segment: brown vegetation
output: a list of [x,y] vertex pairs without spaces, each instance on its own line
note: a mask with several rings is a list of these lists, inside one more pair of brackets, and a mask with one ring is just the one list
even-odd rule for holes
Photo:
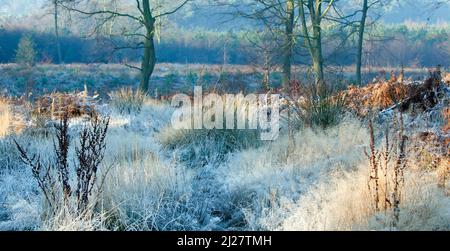
[[4,99],[0,99],[0,137],[3,137],[7,135],[9,131],[11,118],[9,103]]
[[406,145],[408,138],[404,133],[403,114],[398,118],[394,118],[394,127],[396,136],[393,141],[390,138],[390,130],[386,128],[384,139],[385,140],[383,149],[376,149],[375,136],[375,131],[372,121],[369,122],[370,142],[370,152],[365,154],[369,160],[370,166],[370,173],[368,186],[373,199],[373,204],[375,212],[393,209],[392,227],[396,227],[399,221],[400,209],[400,205],[402,201],[402,192],[404,184],[404,174],[407,167],[407,152]]
[[448,85],[450,84],[450,73],[447,73],[444,78],[444,82]]
[[444,122],[443,132],[447,134],[450,133],[450,120],[449,122],[450,116],[450,108],[445,108],[443,111],[443,115],[445,123]]
[[359,88],[354,86],[350,86],[346,92],[347,98],[347,106],[351,109],[355,111],[360,115],[365,116],[371,110],[381,110],[386,109],[390,107],[398,102],[402,100],[407,96],[408,92],[407,86],[402,83],[388,81],[390,82],[382,82],[370,84],[365,87]]
[[25,120],[22,113],[15,104],[13,99],[8,98],[0,98],[0,137],[5,137],[12,133],[19,133],[23,131],[26,126],[25,124]]
[[48,94],[41,96],[34,102],[32,110],[32,115],[42,118],[48,118],[53,119],[58,118],[62,118],[62,116],[67,114],[68,118],[79,117],[85,115],[95,114],[95,97],[90,97],[86,91],[79,93],[54,93]]
[[390,108],[399,108],[401,112],[405,112],[409,110],[416,111],[422,111],[434,107],[437,103],[437,93],[443,88],[441,73],[439,68],[433,72],[430,72],[430,77],[422,83],[408,81],[405,82],[402,72],[398,78],[392,72],[390,80],[386,81],[381,81],[369,84],[364,87],[360,87],[350,86],[344,93],[346,96],[346,106],[361,116],[366,116],[372,111],[381,111]]

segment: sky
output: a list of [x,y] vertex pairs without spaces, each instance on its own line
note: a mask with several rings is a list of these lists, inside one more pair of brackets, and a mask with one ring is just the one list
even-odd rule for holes
[[435,4],[426,4],[422,1],[416,0],[418,1],[406,1],[401,8],[393,8],[390,12],[386,13],[383,19],[386,23],[396,23],[410,21],[436,23],[450,22],[450,3],[444,4],[437,9]]
[[[433,8],[434,4],[424,4],[425,1],[411,0],[402,0],[402,6],[399,8],[394,8],[387,13],[385,13],[382,19],[385,23],[398,23],[407,21],[418,22],[424,22],[432,24],[437,23],[450,22],[450,2],[442,6],[437,10]],[[40,7],[45,0],[0,0],[0,20],[4,17],[11,16],[16,17],[22,15],[27,15],[40,12],[43,9]],[[219,19],[210,17],[216,12],[213,10],[209,9],[198,12],[196,16],[195,14],[179,23],[183,23],[190,27],[197,26],[210,28],[219,27],[224,24],[210,22],[213,20]],[[434,1],[426,0],[432,2]]]

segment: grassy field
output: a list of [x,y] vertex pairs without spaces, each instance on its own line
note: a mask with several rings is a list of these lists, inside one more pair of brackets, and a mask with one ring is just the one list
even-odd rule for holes
[[[431,91],[436,93],[436,102],[429,104],[422,99],[412,102],[407,109],[389,109],[399,101],[407,99],[410,90],[422,90],[422,82],[381,80],[365,88],[347,89],[332,95],[353,97],[338,106],[333,96],[316,103],[309,102],[306,94],[291,98],[293,110],[283,109],[280,136],[276,141],[261,142],[257,132],[249,130],[174,130],[170,122],[174,109],[169,102],[125,88],[138,84],[136,73],[120,65],[39,65],[32,70],[22,69],[15,65],[1,65],[0,70],[0,85],[4,92],[0,107],[0,230],[450,230],[449,151],[449,85],[442,80]],[[157,69],[152,83],[160,96],[191,91],[195,84],[231,92],[244,88],[248,92],[260,90],[258,75],[249,67],[229,66],[222,70],[221,66],[183,65],[160,64]],[[81,160],[88,158],[100,160],[95,168],[95,180],[83,180],[79,173],[90,169]],[[334,123],[324,126],[311,126],[305,121],[322,116],[335,116]],[[92,188],[84,202],[78,195],[80,182]],[[408,69],[406,76],[427,78],[427,70]],[[66,131],[64,125],[64,109],[70,110]],[[100,149],[83,148],[83,139]],[[33,90],[28,99],[19,97],[27,90]],[[88,136],[99,135],[106,126],[106,138]],[[348,83],[336,77],[337,84]],[[88,92],[79,94],[86,84]],[[69,141],[61,140],[61,135],[67,135]],[[94,98],[94,92],[99,92],[100,98]],[[96,116],[110,120],[95,120]],[[68,186],[62,184],[65,176]],[[375,69],[380,72],[391,69]]]
[[[39,95],[51,92],[65,92],[84,91],[85,85],[91,92],[95,91],[106,97],[108,92],[125,87],[137,88],[139,81],[138,72],[120,64],[75,64],[63,65],[41,64],[31,69],[14,64],[0,64],[0,90],[4,95],[13,96],[21,96],[28,92]],[[212,65],[192,64],[188,65],[178,64],[158,64],[152,78],[151,96],[165,96],[180,92],[187,93],[192,92],[193,86],[200,85],[207,89],[220,90],[233,93],[242,91],[246,93],[262,91],[262,70],[248,65]],[[352,67],[329,67],[327,71],[328,78],[335,80],[338,85],[348,85],[354,78]],[[402,68],[378,67],[364,69],[366,82],[370,82],[376,77],[389,79],[392,71],[398,75]],[[428,75],[428,68],[404,68],[405,72],[408,77],[415,79],[422,79]],[[311,76],[306,67],[296,66],[293,71],[295,78],[302,82],[310,82]],[[271,72],[270,83],[272,88],[279,88],[281,84],[281,75],[279,69],[275,69]]]

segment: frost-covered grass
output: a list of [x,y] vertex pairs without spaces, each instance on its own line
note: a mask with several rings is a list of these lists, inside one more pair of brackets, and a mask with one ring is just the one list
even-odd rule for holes
[[146,94],[139,90],[134,91],[130,88],[121,88],[120,90],[114,91],[109,94],[110,98],[110,105],[121,114],[129,114],[133,113],[140,112],[144,103],[147,98]]
[[170,127],[164,129],[159,136],[159,141],[165,149],[173,153],[173,157],[191,167],[202,167],[208,164],[215,163],[221,163],[229,153],[258,146],[262,144],[258,130],[176,130]]
[[[275,229],[282,219],[279,211],[274,210],[278,207],[286,207],[301,195],[329,177],[334,172],[340,172],[353,169],[355,164],[363,160],[363,148],[368,138],[367,130],[357,120],[349,120],[325,131],[314,131],[309,129],[299,132],[292,141],[286,136],[278,141],[257,149],[252,149],[234,154],[230,159],[219,171],[223,177],[223,184],[234,197],[234,199],[243,210],[248,226],[252,229]],[[270,222],[266,217],[272,215]]]
[[[101,166],[100,174],[105,176],[102,193],[97,198],[93,216],[87,218],[60,212],[51,218],[46,217],[44,199],[29,169],[20,162],[14,145],[11,140],[13,136],[32,153],[42,153],[42,158],[52,158],[53,144],[51,136],[33,133],[31,129],[17,135],[7,135],[0,140],[0,230],[230,230],[391,230],[391,212],[376,213],[371,206],[371,197],[367,187],[369,168],[363,149],[369,145],[369,134],[364,122],[352,117],[346,118],[338,125],[327,129],[304,129],[296,133],[291,139],[283,132],[278,140],[271,142],[261,142],[256,131],[177,131],[170,128],[170,121],[173,110],[166,104],[146,98],[141,109],[122,114],[109,105],[99,107],[100,113],[112,115],[107,140],[106,156]],[[436,171],[413,166],[406,173],[406,182],[402,199],[400,218],[397,230],[450,230],[450,199],[437,184]],[[83,124],[82,119],[72,119],[71,131],[74,136]]]
[[151,154],[145,154],[140,160],[128,161],[116,165],[110,174],[106,182],[102,205],[107,212],[111,215],[109,222],[116,228],[126,230],[192,230],[198,225],[195,221],[195,214],[196,206],[189,200],[191,196],[192,172],[183,167],[164,162]]
[[429,230],[446,230],[450,229],[449,207],[450,199],[443,189],[438,189],[438,180],[436,171],[424,173],[422,167],[410,166],[406,172],[406,183],[403,189],[402,203],[400,207],[400,219],[396,229],[392,225],[392,209],[384,213],[376,213],[372,204],[373,198],[368,188],[369,166],[363,151],[368,144],[369,135],[362,123],[354,119],[346,119],[337,126],[324,131],[307,129],[295,135],[295,140],[291,141],[286,137],[269,145],[256,149],[251,149],[234,154],[217,172],[225,189],[230,195],[230,201],[241,210],[246,229],[259,230]]
[[[90,92],[98,92],[103,98],[107,99],[110,92],[125,87],[137,88],[140,80],[138,71],[121,64],[66,64],[62,65],[46,64],[38,64],[32,68],[25,67],[15,64],[0,64],[0,96],[6,95],[11,96],[22,96],[28,91],[32,91],[32,97],[51,92],[69,92],[84,91],[85,85]],[[190,93],[194,84],[202,85],[206,89],[216,87],[219,80],[223,86],[227,86],[235,90],[237,85],[244,86],[246,90],[260,89],[260,78],[250,66],[228,66],[224,68],[220,65],[180,64],[157,64],[151,80],[153,86],[149,91],[152,97],[159,96],[166,96],[177,92]],[[250,84],[243,85],[243,81]]]
[[408,173],[404,190],[403,202],[400,208],[400,219],[396,228],[393,227],[392,211],[375,213],[369,202],[372,198],[367,187],[367,166],[363,165],[357,170],[333,175],[328,182],[322,182],[302,196],[291,209],[288,217],[284,219],[278,229],[283,230],[376,230],[448,230],[450,226],[450,215],[449,208],[450,199],[436,184],[437,178],[432,174],[423,174],[415,172]]

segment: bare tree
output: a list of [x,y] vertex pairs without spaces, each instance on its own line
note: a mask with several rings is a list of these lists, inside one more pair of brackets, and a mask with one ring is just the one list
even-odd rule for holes
[[364,44],[366,27],[367,27],[368,11],[376,5],[380,5],[381,8],[382,4],[382,0],[371,1],[367,0],[362,0],[361,17],[359,21],[358,30],[357,51],[356,60],[356,84],[361,86],[362,82],[362,65]]
[[294,0],[286,0],[285,29],[286,27],[285,36],[285,44],[283,60],[284,60],[283,65],[283,83],[284,87],[289,87],[291,80],[292,65],[293,53],[293,49],[295,45],[294,33],[295,17],[295,11]]
[[48,0],[46,7],[52,10],[48,13],[52,15],[53,20],[53,24],[55,39],[56,48],[57,56],[57,63],[59,64],[63,62],[61,49],[60,34],[59,32],[60,30],[59,20],[60,16],[60,8],[59,8],[61,4],[72,2],[75,2],[75,0]]
[[278,44],[272,39],[272,35],[267,27],[262,31],[257,32],[252,36],[248,36],[248,40],[249,44],[248,48],[243,48],[247,51],[245,53],[250,54],[250,64],[254,67],[255,71],[259,71],[262,67],[262,87],[264,91],[269,91],[271,79],[270,78],[271,73],[276,69],[276,61]]
[[115,20],[120,18],[129,20],[130,26],[120,28],[117,34],[128,39],[128,43],[124,45],[115,46],[115,50],[134,49],[143,50],[143,54],[140,67],[127,64],[127,66],[140,71],[141,75],[140,88],[143,92],[148,92],[151,75],[152,75],[157,61],[154,38],[156,33],[156,21],[164,17],[175,13],[188,4],[192,0],[180,0],[162,1],[140,0],[135,0],[133,4],[127,1],[127,3],[110,0],[100,4],[94,4],[88,0],[84,2],[84,9],[79,3],[76,7],[64,5],[68,9],[90,17],[95,17],[98,22],[95,28],[97,30]]
[[362,65],[362,59],[363,49],[364,37],[366,25],[367,13],[369,8],[368,1],[369,0],[363,0],[362,14],[361,19],[359,26],[358,33],[358,37],[356,65],[356,83],[357,85],[361,85],[362,81],[361,71]]
[[[302,36],[305,42],[305,45],[308,50],[312,60],[313,66],[313,71],[315,79],[316,84],[321,85],[324,81],[324,67],[322,47],[322,21],[326,16],[332,8],[335,1],[331,0],[326,1],[324,0],[298,0],[299,16],[300,14]],[[326,4],[325,9],[321,8]]]
[[58,62],[59,64],[62,63],[61,43],[60,42],[58,15],[59,15],[59,4],[61,0],[51,0],[53,5],[54,11],[53,10],[54,26],[56,42],[56,46],[58,58]]
[[223,1],[218,5],[225,5],[233,7],[233,14],[236,16],[242,17],[254,20],[259,24],[263,26],[266,34],[271,34],[274,41],[280,42],[277,49],[280,53],[281,58],[282,78],[283,85],[285,88],[290,86],[292,71],[292,64],[294,57],[294,50],[296,43],[296,39],[295,29],[297,20],[295,11],[296,5],[295,0],[256,0],[252,1],[242,1],[241,3],[237,3],[228,1]]

